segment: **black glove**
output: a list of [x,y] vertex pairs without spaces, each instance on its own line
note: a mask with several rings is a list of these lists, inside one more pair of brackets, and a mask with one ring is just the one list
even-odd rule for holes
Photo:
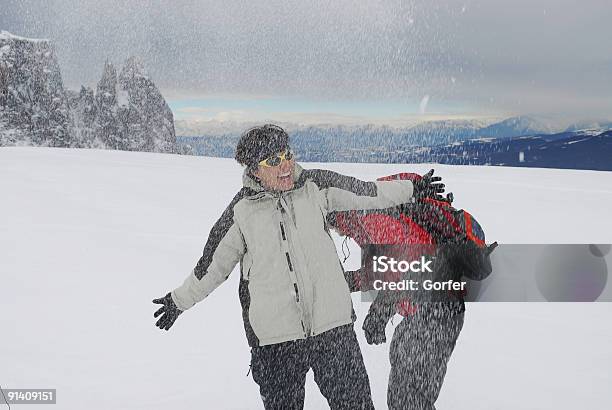
[[160,319],[156,322],[156,326],[162,329],[169,330],[172,326],[178,317],[183,311],[177,308],[171,296],[170,291],[167,295],[162,298],[154,299],[152,302],[156,304],[162,304],[163,306],[158,309],[154,314],[154,317],[159,317],[157,316],[162,315]]
[[361,268],[360,270],[352,271],[345,271],[344,274],[345,279],[349,287],[349,291],[352,293],[353,292],[357,292],[361,291]]
[[443,183],[439,182],[442,178],[437,176],[433,177],[434,169],[431,169],[428,173],[424,174],[421,179],[413,182],[414,190],[414,197],[418,199],[427,197],[432,198],[439,200],[447,200],[441,194],[444,192],[445,186]]
[[370,312],[369,312],[365,319],[363,324],[363,328],[365,336],[367,343],[371,345],[374,344],[378,345],[386,342],[385,330],[387,322],[378,317]]
[[376,298],[372,304],[364,321],[363,328],[367,343],[370,344],[378,344],[385,343],[386,341],[385,329],[388,322],[395,313],[395,300],[389,292],[379,291]]

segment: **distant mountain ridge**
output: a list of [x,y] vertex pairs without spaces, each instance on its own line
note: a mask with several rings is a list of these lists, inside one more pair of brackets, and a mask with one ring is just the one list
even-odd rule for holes
[[428,150],[420,152],[414,151],[406,154],[403,159],[408,162],[434,162],[447,164],[494,165],[520,167],[529,167],[612,171],[612,130],[581,130],[572,132],[568,131],[556,134],[492,139],[476,139],[448,145],[432,147]]
[[[426,145],[410,145],[400,146],[388,144],[383,146],[358,147],[353,144],[337,144],[332,148],[327,139],[307,137],[302,134],[292,134],[292,146],[301,161],[316,162],[435,163],[463,165],[499,165],[523,167],[606,170],[612,170],[612,130],[597,130],[566,131],[561,133],[503,138],[482,137],[467,139],[446,144]],[[224,137],[177,137],[178,144],[183,145],[194,153],[200,155],[226,157],[233,157],[238,136],[226,136]]]
[[[532,135],[550,135],[564,131],[565,127],[530,116],[518,116],[495,122],[488,120],[473,119],[461,120],[450,119],[424,122],[406,127],[395,127],[380,125],[319,125],[299,126],[292,124],[279,124],[286,128],[292,137],[292,146],[316,160],[325,160],[339,151],[346,150],[372,152],[375,157],[377,152],[399,152],[411,149],[436,146],[455,143],[478,138],[509,138]],[[241,128],[237,128],[238,124],[232,123],[229,131],[216,126],[210,135],[192,136],[179,135],[179,144],[198,155],[229,156],[230,147],[235,145],[241,132],[255,124],[246,124]],[[600,122],[603,130],[612,128],[612,123]]]

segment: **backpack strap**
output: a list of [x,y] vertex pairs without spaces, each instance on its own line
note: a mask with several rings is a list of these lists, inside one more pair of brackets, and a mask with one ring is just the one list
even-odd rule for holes
[[485,242],[484,233],[480,225],[471,214],[466,211],[460,211],[463,215],[463,221],[465,232],[467,239],[475,243],[478,247],[482,248],[486,246]]

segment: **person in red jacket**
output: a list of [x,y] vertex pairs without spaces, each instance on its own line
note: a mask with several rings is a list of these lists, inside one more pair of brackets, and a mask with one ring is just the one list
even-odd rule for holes
[[[446,198],[436,195],[426,198],[385,210],[340,212],[332,215],[330,221],[339,234],[350,236],[360,245],[362,253],[362,269],[352,272],[346,272],[345,277],[352,291],[363,291],[372,290],[375,279],[396,281],[401,280],[400,276],[390,278],[373,272],[367,262],[382,255],[398,259],[415,260],[422,254],[436,255],[433,261],[433,272],[426,278],[440,282],[450,280],[460,282],[463,276],[476,281],[486,278],[492,271],[489,255],[496,245],[486,246],[484,240],[484,232],[476,220],[468,212],[456,210],[450,206],[452,195]],[[389,409],[406,410],[433,410],[443,382],[447,365],[463,325],[465,308],[463,292],[431,292],[422,289],[415,291],[379,291],[364,321],[363,328],[367,342],[372,345],[386,342],[385,328],[390,319],[397,313],[404,317],[394,331],[390,349],[391,371],[389,377],[387,400]]]

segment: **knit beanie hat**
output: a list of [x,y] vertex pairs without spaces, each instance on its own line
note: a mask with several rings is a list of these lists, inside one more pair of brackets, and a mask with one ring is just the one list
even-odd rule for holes
[[285,130],[278,126],[271,124],[265,124],[265,125],[252,128],[242,134],[236,148],[235,158],[240,164],[251,168],[255,168],[259,162],[273,155],[284,151],[289,148],[289,137]]

